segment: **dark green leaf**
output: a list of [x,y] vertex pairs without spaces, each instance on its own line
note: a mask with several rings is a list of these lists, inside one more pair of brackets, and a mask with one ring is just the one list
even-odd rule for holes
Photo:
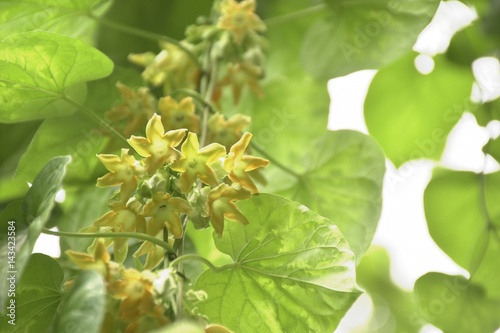
[[105,312],[106,300],[106,288],[102,277],[94,271],[81,271],[75,280],[70,290],[65,294],[58,312],[56,320],[56,332],[72,332],[99,333]]
[[274,195],[260,194],[237,204],[250,223],[245,226],[227,220],[223,237],[214,239],[219,250],[230,255],[235,263],[225,266],[226,270],[220,272],[206,271],[197,280],[194,288],[205,290],[209,299],[199,304],[200,311],[209,317],[209,322],[217,322],[239,332],[304,332],[309,331],[332,332],[346,312],[360,293],[355,283],[354,256],[339,229],[329,221],[299,204]]
[[91,180],[93,184],[97,176],[95,172],[96,167],[101,165],[99,161],[95,156],[99,153],[108,139],[103,129],[96,128],[95,123],[91,121],[80,113],[76,113],[67,117],[60,117],[45,120],[42,124],[25,152],[20,160],[16,174],[16,178],[26,180],[32,179],[39,171],[48,160],[55,156],[64,155],[72,155],[72,162],[68,168],[68,179]]
[[[18,278],[21,278],[29,257],[33,249],[35,243],[42,230],[49,218],[53,207],[56,194],[60,188],[66,171],[66,167],[70,160],[67,156],[52,158],[34,180],[22,203],[17,202],[7,207],[6,212],[2,212],[2,217],[15,221],[15,246],[16,250],[15,267]],[[0,279],[5,282],[7,271],[11,270],[6,259],[0,262]],[[2,241],[0,249],[0,257],[6,258],[9,251],[9,242]],[[6,293],[0,293],[0,304],[5,304],[6,297]],[[2,221],[2,234],[6,234],[7,222]]]
[[439,273],[428,273],[417,280],[415,286],[415,291],[420,310],[422,317],[446,333],[469,333],[474,332],[491,333],[500,327],[500,299],[493,299],[480,287],[471,283],[462,276],[452,276]]
[[[19,333],[38,333],[46,331],[54,318],[58,306],[61,298],[61,287],[63,280],[63,272],[57,261],[48,256],[36,253],[30,256],[25,270],[23,276],[17,284],[15,290],[15,297],[9,297],[7,305],[7,314],[11,313],[15,313],[15,325],[10,324],[6,321],[12,318],[8,316],[0,322],[0,329],[2,332]],[[8,308],[10,306],[15,308],[15,312]]]
[[453,36],[446,54],[448,59],[456,63],[466,66],[470,68],[472,62],[481,57],[489,56],[493,56],[495,51],[500,47],[500,39],[496,40],[489,37],[485,34],[481,28],[480,22],[473,22],[470,26],[458,32]]
[[440,2],[439,0],[423,0],[419,1],[407,0],[394,1],[380,0],[354,2],[350,0],[327,0],[331,14],[325,19],[315,22],[306,34],[301,50],[301,60],[307,70],[315,76],[324,79],[328,79],[364,69],[375,69],[391,63],[409,52],[412,48],[420,32],[424,29],[434,16]]
[[385,159],[383,153],[377,143],[369,136],[353,131],[334,131],[328,133],[321,140],[311,143],[310,147],[298,161],[303,161],[299,178],[287,175],[275,175],[271,177],[269,187],[274,192],[295,201],[300,202],[333,221],[340,229],[348,241],[358,261],[369,246],[373,237],[380,216],[382,203],[382,186],[385,169]]
[[45,32],[29,32],[8,37],[0,43],[0,99],[2,103],[0,114],[0,122],[13,122],[67,115],[75,110],[74,103],[68,102],[69,98],[81,103],[85,96],[85,81],[94,80],[109,75],[113,67],[113,63],[101,52],[75,39]]
[[[143,0],[139,2],[135,1],[115,1],[113,5],[106,14],[104,18],[108,20],[122,24],[128,27],[137,28],[146,31],[162,34],[180,40],[184,38],[184,33],[187,26],[194,24],[197,18],[202,15],[208,16],[212,5],[212,1],[185,0],[171,0],[167,1],[159,0]],[[124,65],[129,64],[126,57],[131,53],[140,53],[150,51],[156,51],[158,48],[158,41],[149,39],[122,31],[105,24],[99,27],[97,38],[98,47],[111,57],[115,63]]]
[[483,152],[484,152],[492,156],[496,161],[500,162],[500,137],[495,138],[497,139],[493,139],[483,148]]
[[474,282],[485,287],[489,296],[500,298],[500,285],[499,281],[500,269],[498,262],[500,255],[500,196],[500,172],[485,175],[468,172],[462,172],[441,170],[436,172],[424,193],[424,201],[425,213],[430,234],[438,246],[458,264],[474,275]]
[[375,76],[371,84],[366,98],[364,111],[367,127],[369,131],[381,145],[387,157],[398,167],[407,161],[415,159],[426,158],[439,159],[446,143],[446,136],[458,121],[464,111],[471,106],[470,97],[473,79],[471,71],[462,67],[448,63],[443,59],[435,59],[436,63],[433,72],[427,75],[419,74],[414,65],[415,54],[411,53],[406,57],[379,71]]

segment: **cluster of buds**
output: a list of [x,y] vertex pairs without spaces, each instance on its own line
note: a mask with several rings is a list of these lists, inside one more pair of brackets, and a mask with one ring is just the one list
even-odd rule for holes
[[199,18],[197,24],[189,27],[186,32],[186,38],[180,42],[181,46],[168,43],[160,43],[161,51],[157,54],[149,52],[140,54],[131,54],[128,60],[146,69],[142,73],[142,77],[153,86],[162,86],[166,95],[180,89],[193,89],[199,86],[199,81],[203,73],[210,72],[210,68],[203,68],[204,60],[208,49],[210,62],[217,65],[220,73],[210,73],[214,76],[214,90],[211,97],[213,102],[218,102],[221,97],[223,87],[230,86],[235,104],[239,101],[244,87],[248,86],[259,98],[263,94],[258,82],[264,75],[263,65],[264,61],[263,49],[267,46],[267,41],[259,34],[266,30],[265,24],[255,13],[256,5],[255,0],[244,0],[240,2],[233,0],[223,0],[218,4],[218,17],[206,18]]
[[[201,148],[197,134],[186,129],[174,129],[165,131],[164,122],[161,115],[154,114],[146,125],[146,137],[131,136],[128,142],[138,155],[142,157],[139,161],[126,149],[121,149],[121,155],[102,154],[97,156],[109,172],[97,180],[97,187],[119,186],[109,203],[110,210],[95,221],[84,231],[117,232],[135,232],[144,233],[153,237],[163,238],[165,227],[172,238],[182,238],[187,221],[192,221],[197,228],[206,228],[211,224],[220,237],[223,232],[225,219],[247,224],[247,220],[238,209],[235,202],[249,197],[259,191],[248,172],[268,165],[270,161],[245,154],[252,135],[246,131],[227,151],[225,146],[219,143],[211,143]],[[145,269],[153,269],[164,259],[164,249],[146,240],[134,254],[135,258],[146,254]],[[128,250],[128,239],[123,237],[107,238],[106,246],[114,245],[114,261],[121,263],[126,259]],[[92,252],[95,246],[95,241],[88,251]]]

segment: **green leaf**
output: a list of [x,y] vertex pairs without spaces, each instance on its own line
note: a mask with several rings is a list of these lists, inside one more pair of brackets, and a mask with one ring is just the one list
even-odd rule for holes
[[462,276],[452,276],[440,273],[429,273],[416,280],[415,287],[416,298],[420,307],[421,315],[432,324],[441,329],[446,333],[463,333],[478,332],[491,333],[500,327],[500,299],[492,299],[478,286],[471,283]]
[[471,274],[475,283],[483,285],[486,289],[489,296],[500,298],[500,286],[498,278],[500,274],[500,267],[497,262],[500,255],[500,203],[500,171],[486,175],[469,172],[461,172],[445,170],[440,170],[435,174],[424,192],[424,201],[425,213],[430,234],[438,246],[458,264],[468,270]]
[[494,56],[496,51],[500,45],[500,39],[496,40],[487,36],[481,28],[480,22],[476,21],[464,29],[456,33],[451,40],[446,55],[448,59],[456,63],[466,66],[470,68],[472,62],[481,57],[490,56]]
[[81,271],[75,280],[70,290],[65,294],[58,312],[56,320],[56,332],[74,332],[99,333],[106,309],[106,290],[104,282],[101,276],[96,271]]
[[366,98],[364,111],[367,127],[371,135],[375,137],[384,150],[387,157],[398,167],[407,161],[415,159],[426,158],[438,159],[441,155],[446,141],[446,137],[460,118],[464,110],[471,106],[469,99],[472,87],[473,78],[470,70],[447,62],[443,59],[435,59],[435,68],[432,73],[425,75],[419,73],[414,66],[414,59],[417,54],[411,53],[406,57],[380,70],[375,76],[371,84]]
[[[43,122],[38,131],[20,160],[16,174],[16,178],[20,178],[24,180],[31,180],[39,171],[48,160],[55,156],[70,154],[73,160],[68,169],[67,181],[87,181],[94,185],[97,178],[103,170],[100,161],[94,156],[101,152],[104,146],[109,143],[109,129],[105,127],[105,119],[99,126],[81,113],[76,113],[69,116],[48,119]],[[135,88],[141,86],[142,80],[136,71],[117,67],[110,76],[89,83],[86,103],[86,107],[92,110],[99,119],[104,119],[104,113],[121,101],[121,97],[115,85],[117,81],[125,82],[130,86]]]
[[0,3],[0,11],[2,14],[0,17],[0,40],[10,35],[18,33],[37,30],[54,32],[74,37],[86,36],[93,20],[88,16],[97,3],[103,5],[101,0],[69,0],[65,1],[57,0],[19,0],[15,1],[3,0]]
[[385,159],[383,153],[377,143],[369,136],[353,131],[345,130],[341,131],[330,131],[318,141],[311,143],[309,148],[299,160],[304,162],[300,170],[301,177],[295,177],[288,175],[273,175],[269,181],[269,187],[275,193],[302,203],[335,223],[347,239],[358,261],[369,246],[377,226],[381,211],[382,201],[382,188],[385,169]]
[[439,5],[440,0],[423,0],[419,1],[407,0],[393,1],[379,0],[355,2],[348,0],[326,0],[330,8],[328,17],[314,23],[308,31],[303,42],[300,54],[301,61],[308,72],[319,78],[328,79],[364,69],[376,69],[391,63],[408,53],[412,48],[419,34],[432,19]]
[[223,236],[214,240],[219,250],[233,257],[234,263],[223,267],[222,272],[206,271],[196,281],[195,288],[205,290],[209,298],[197,306],[202,313],[208,316],[210,322],[220,323],[237,332],[304,332],[308,331],[327,332],[333,331],[341,319],[360,293],[355,283],[354,258],[346,240],[334,224],[299,204],[274,195],[261,194],[237,203],[240,210],[249,219],[249,224],[245,226],[227,220]]
[[94,80],[109,75],[113,68],[113,63],[101,52],[75,39],[45,32],[28,32],[7,37],[0,44],[0,98],[3,106],[0,115],[0,122],[15,122],[59,116],[71,114],[75,109],[75,102],[82,102],[85,96],[85,81]]
[[[35,253],[29,257],[26,269],[22,277],[16,286],[15,291],[15,297],[10,297],[7,306],[8,313],[15,313],[15,326],[7,322],[13,318],[8,316],[2,319],[0,323],[0,328],[3,332],[20,333],[37,333],[46,331],[54,318],[58,306],[61,298],[61,287],[64,277],[63,272],[57,261],[50,257],[39,253]],[[15,308],[15,312],[8,308],[10,306]]]
[[483,148],[483,152],[490,155],[498,162],[500,162],[500,137],[495,138],[497,139],[491,139],[487,145]]
[[[17,272],[17,277],[21,278],[29,257],[37,239],[48,220],[55,202],[54,201],[56,194],[60,188],[66,171],[66,167],[70,160],[67,156],[52,158],[35,179],[31,187],[22,201],[18,201],[10,205],[6,208],[6,212],[2,211],[1,216],[6,218],[1,221],[1,228],[0,257],[7,258],[7,253],[10,251],[6,236],[8,228],[8,221],[15,221],[15,246],[16,250],[15,265],[15,269]],[[5,259],[0,262],[0,277],[1,281],[5,281],[7,275],[7,271],[13,270]],[[0,293],[0,305],[5,304],[6,297],[6,293]]]
[[500,99],[496,99],[477,106],[474,110],[473,114],[474,114],[479,125],[485,127],[493,120],[500,120]]
[[360,332],[380,333],[393,332],[419,333],[423,325],[418,315],[417,308],[412,293],[406,291],[395,285],[390,276],[390,263],[388,253],[384,248],[378,247],[371,247],[363,257],[357,268],[357,280],[360,286],[370,295],[373,305],[373,311],[371,319]]

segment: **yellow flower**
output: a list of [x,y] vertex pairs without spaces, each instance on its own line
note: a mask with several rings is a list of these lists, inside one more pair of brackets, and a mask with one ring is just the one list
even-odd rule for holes
[[141,332],[146,331],[141,326],[141,322],[147,317],[153,319],[154,327],[164,326],[169,321],[163,314],[163,308],[155,302],[154,288],[153,283],[155,279],[155,275],[148,270],[140,272],[134,269],[125,269],[122,274],[122,279],[115,285],[119,287],[114,290],[114,297],[121,300],[118,312],[120,318],[128,325],[125,332]]
[[177,197],[173,197],[168,193],[164,194],[160,192],[156,192],[153,196],[143,207],[142,215],[152,217],[147,226],[147,235],[155,236],[166,226],[169,232],[172,233],[175,238],[181,238],[183,233],[182,222],[181,224],[180,214],[187,214],[192,210],[189,204],[186,200]]
[[170,130],[182,128],[187,128],[189,131],[199,133],[200,119],[195,113],[195,106],[191,97],[187,97],[178,102],[169,96],[160,98],[158,105],[158,108],[162,117],[162,123],[164,126],[165,130]]
[[147,122],[154,113],[156,101],[154,97],[150,94],[149,89],[142,87],[136,91],[125,85],[119,82],[115,84],[121,95],[123,102],[109,111],[105,112],[105,117],[114,123],[119,122],[122,128],[120,128],[125,137],[129,137],[132,134],[142,129]]
[[218,84],[219,87],[223,87],[230,84],[232,90],[234,103],[236,104],[239,102],[244,85],[248,85],[253,92],[260,98],[263,97],[264,94],[259,84],[259,80],[262,78],[263,74],[262,68],[246,61],[234,64],[232,63],[228,64],[227,73]]
[[[111,227],[114,231],[121,232],[135,232],[133,231],[144,229],[146,222],[144,217],[139,215],[127,206],[122,204],[113,206],[113,210],[108,212],[93,222],[93,226],[98,227]],[[128,250],[128,243],[127,245],[128,238],[122,237],[113,238],[114,254],[114,262],[123,263],[127,256]]]
[[250,125],[250,117],[240,114],[236,114],[232,116],[226,120],[224,116],[218,113],[217,113],[208,118],[208,142],[216,142],[220,143],[225,146],[228,151],[233,144],[237,142],[241,138],[243,129]]
[[228,173],[228,177],[235,183],[241,184],[242,187],[254,193],[258,193],[258,189],[248,174],[251,171],[262,167],[266,167],[270,164],[268,160],[248,155],[243,155],[253,135],[247,132],[243,134],[240,140],[231,147],[230,152],[224,163],[224,168]]
[[165,132],[159,115],[153,115],[146,127],[146,134],[147,138],[134,136],[127,140],[130,145],[135,149],[138,154],[146,158],[145,162],[147,172],[151,174],[161,167],[162,167],[164,163],[169,163],[179,158],[180,152],[175,147],[179,145],[186,133],[187,129],[181,129]]
[[246,0],[239,2],[232,0],[224,0],[221,4],[221,12],[222,14],[217,24],[217,27],[226,30],[230,31],[236,44],[241,44],[246,36],[257,31],[265,31],[266,27],[264,23],[255,13],[256,4],[254,0]]
[[218,182],[216,174],[210,166],[218,161],[218,159],[226,155],[226,151],[225,147],[217,143],[210,144],[200,149],[198,139],[196,134],[190,132],[186,140],[181,147],[182,157],[170,165],[171,169],[178,172],[182,172],[179,183],[179,187],[183,193],[189,193],[196,178],[198,178],[204,183],[211,186],[216,186]]
[[121,202],[126,202],[134,192],[136,188],[139,176],[141,176],[143,172],[142,167],[139,163],[133,156],[128,154],[129,150],[127,149],[121,149],[121,157],[110,154],[101,154],[97,156],[104,165],[106,169],[111,172],[97,179],[97,186],[99,187],[116,186],[121,185],[120,191],[121,197]]
[[205,210],[209,212],[211,223],[219,237],[222,236],[224,225],[224,218],[244,224],[248,224],[248,221],[235,204],[235,201],[245,199],[251,197],[251,193],[244,189],[238,189],[223,183],[209,192]]
[[110,260],[110,256],[102,240],[98,240],[96,244],[95,249],[93,255],[88,255],[90,254],[69,250],[65,252],[71,261],[81,269],[86,270],[92,270],[96,271],[101,275],[105,277],[107,276],[110,269],[109,265],[111,264]]
[[[179,47],[170,43],[161,43],[162,51],[156,55],[150,52],[139,54],[130,54],[128,58],[131,62],[146,68],[142,73],[144,80],[155,86],[164,85],[164,90],[167,95],[171,90],[187,88],[188,89],[194,89],[198,80],[199,75],[199,71],[196,64],[193,59],[186,55],[185,51],[180,49]],[[192,48],[191,44],[183,42],[183,46],[187,48]]]
[[140,257],[147,254],[146,259],[144,266],[144,269],[152,270],[160,264],[164,258],[164,249],[150,242],[146,241],[141,244],[141,245],[138,249],[133,255],[135,257]]

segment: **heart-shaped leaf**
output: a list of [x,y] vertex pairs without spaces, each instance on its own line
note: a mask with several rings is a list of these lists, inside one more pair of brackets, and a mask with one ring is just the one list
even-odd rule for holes
[[429,183],[424,193],[424,205],[427,224],[431,235],[436,244],[458,264],[473,274],[475,283],[485,288],[490,296],[500,298],[500,266],[497,261],[500,256],[500,196],[500,172],[488,174],[477,174],[470,172],[461,172],[446,170],[438,170]]
[[223,267],[222,272],[205,271],[197,280],[194,288],[204,290],[208,295],[208,299],[199,304],[200,311],[209,318],[210,322],[220,323],[237,332],[305,332],[309,331],[332,332],[348,309],[360,294],[355,281],[354,256],[348,245],[346,240],[335,225],[302,205],[274,195],[260,194],[238,203],[239,208],[249,221],[247,226],[227,221],[222,238],[215,238],[216,245],[222,252],[230,255],[235,263]]
[[432,19],[439,5],[440,0],[401,0],[397,1],[379,0],[353,2],[352,0],[326,0],[330,7],[325,9],[329,14],[327,18],[315,22],[307,32],[301,50],[301,60],[307,70],[315,76],[323,79],[327,79],[348,74],[363,69],[376,69],[391,63],[404,55],[411,50],[419,34]]
[[75,111],[75,102],[80,103],[84,100],[86,92],[85,82],[104,77],[110,74],[113,68],[113,63],[102,53],[78,40],[68,37],[45,32],[29,32],[7,37],[0,44],[0,99],[2,106],[0,117],[0,122],[13,122],[67,115]]
[[471,107],[470,96],[472,88],[473,78],[470,70],[448,62],[444,58],[436,59],[435,68],[430,74],[424,75],[418,72],[414,64],[416,54],[412,52],[406,57],[380,70],[375,76],[369,88],[365,102],[364,111],[367,128],[371,135],[375,137],[384,150],[387,157],[398,167],[410,160],[424,158],[439,159],[444,148],[447,135],[458,121],[464,111]]
[[415,284],[415,294],[420,308],[421,320],[425,319],[445,332],[462,333],[480,332],[485,333],[493,333],[496,329],[500,328],[500,299],[493,299],[487,295],[482,288],[469,282],[468,280],[461,276],[451,276],[440,273],[428,273],[417,280]]
[[385,169],[385,159],[382,151],[373,138],[355,131],[342,130],[329,132],[318,141],[310,144],[310,148],[300,159],[303,163],[299,177],[295,177],[281,172],[270,177],[269,188],[275,193],[304,204],[334,222],[345,236],[358,261],[369,246],[375,232],[381,212],[382,202],[382,188]]

